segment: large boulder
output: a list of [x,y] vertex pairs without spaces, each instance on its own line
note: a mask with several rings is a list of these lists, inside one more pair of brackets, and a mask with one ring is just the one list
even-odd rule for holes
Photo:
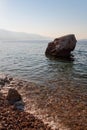
[[45,53],[46,55],[46,56],[61,57],[66,57],[64,58],[70,57],[71,53],[71,51],[73,51],[76,45],[77,40],[76,39],[74,34],[69,34],[71,35],[68,35],[57,38],[53,41],[49,43]]
[[22,100],[22,98],[20,94],[19,94],[17,90],[10,88],[8,92],[7,99],[10,104],[15,104],[17,102]]

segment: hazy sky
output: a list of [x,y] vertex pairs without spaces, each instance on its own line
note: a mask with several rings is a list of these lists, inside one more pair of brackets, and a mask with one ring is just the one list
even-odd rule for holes
[[0,0],[0,29],[5,29],[19,32],[23,31],[22,32],[34,33],[44,35],[46,36],[57,37],[65,34],[74,33],[78,39],[87,38],[87,0]]

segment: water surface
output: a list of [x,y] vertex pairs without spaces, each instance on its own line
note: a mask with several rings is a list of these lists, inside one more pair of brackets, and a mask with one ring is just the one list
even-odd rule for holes
[[86,87],[87,83],[87,43],[83,41],[84,42],[78,42],[74,52],[73,51],[74,57],[74,61],[70,62],[71,61],[56,60],[47,58],[45,55],[45,50],[47,46],[48,42],[46,41],[36,41],[32,42],[32,41],[23,42],[19,41],[21,42],[0,42],[0,72],[3,73],[1,72],[14,76],[41,84],[48,85],[53,87],[57,85],[58,84],[67,85],[71,85],[71,84],[79,86],[85,85]]

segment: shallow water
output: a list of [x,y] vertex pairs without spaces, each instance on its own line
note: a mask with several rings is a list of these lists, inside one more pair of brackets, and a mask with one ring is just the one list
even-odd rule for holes
[[86,86],[87,84],[87,43],[83,41],[84,42],[78,42],[74,52],[73,53],[74,57],[74,61],[67,61],[50,59],[46,57],[44,53],[48,43],[47,41],[36,41],[32,42],[31,41],[27,42],[0,42],[0,72],[2,73],[9,74],[13,76],[14,76],[41,84],[48,85],[54,87],[59,84],[63,85],[72,85],[72,84],[76,86],[82,85]]

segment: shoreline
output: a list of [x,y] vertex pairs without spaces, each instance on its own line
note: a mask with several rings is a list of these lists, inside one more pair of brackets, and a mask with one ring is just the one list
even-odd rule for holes
[[87,116],[86,118],[87,109],[86,102],[87,96],[85,91],[83,87],[83,92],[80,92],[79,88],[75,88],[67,86],[63,88],[62,86],[58,86],[57,88],[53,89],[46,86],[40,86],[34,83],[19,79],[13,78],[11,82],[9,84],[5,84],[2,88],[1,91],[5,96],[9,88],[14,88],[18,90],[18,91],[22,96],[25,103],[25,111],[32,114],[44,122],[44,124],[48,124],[48,126],[55,130],[59,129],[60,130],[75,130],[86,129],[87,127]]
[[39,130],[37,129],[46,130],[53,130],[47,125],[49,124],[44,124],[42,120],[39,119],[32,114],[24,111],[21,111],[15,110],[13,106],[9,105],[6,99],[6,97],[0,93],[0,97],[1,95],[0,100],[0,130],[11,130],[9,129],[13,130],[17,130],[15,129],[20,130]]

